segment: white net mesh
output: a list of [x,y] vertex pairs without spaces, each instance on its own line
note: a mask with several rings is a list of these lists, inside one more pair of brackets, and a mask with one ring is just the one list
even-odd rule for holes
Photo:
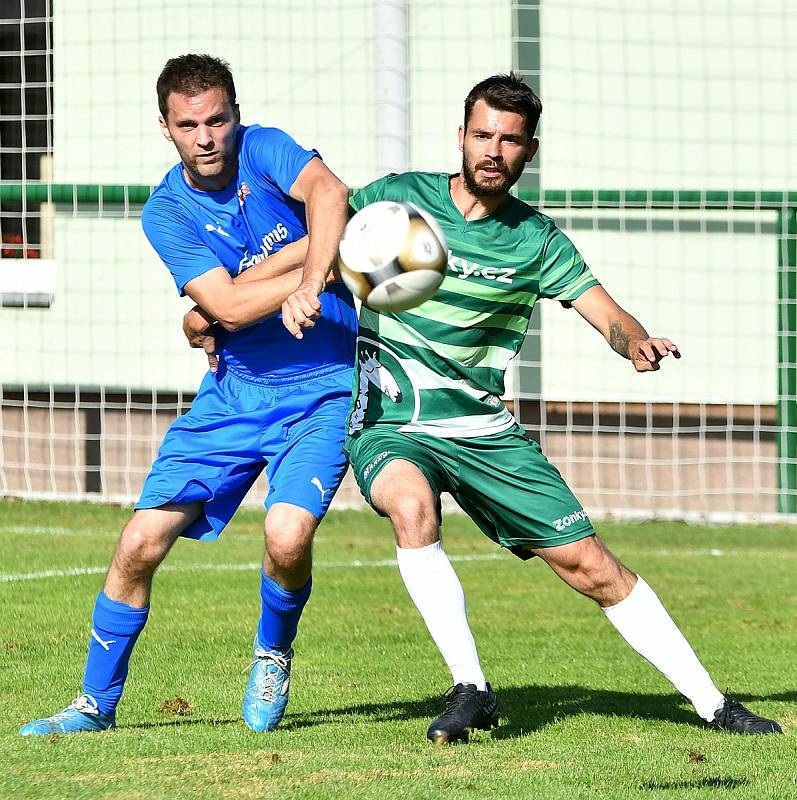
[[[410,157],[413,169],[459,169],[455,134],[465,94],[475,81],[515,65],[539,91],[544,103],[540,156],[521,182],[521,195],[536,202],[566,229],[610,293],[654,332],[678,342],[685,356],[654,375],[636,376],[574,312],[543,303],[539,328],[524,348],[514,380],[516,410],[592,513],[765,517],[797,508],[797,440],[795,402],[795,196],[775,193],[797,186],[797,113],[796,12],[788,2],[676,5],[626,2],[411,2],[409,6]],[[0,364],[0,493],[28,496],[134,499],[167,425],[189,404],[204,367],[200,355],[186,350],[178,325],[184,306],[140,230],[138,215],[148,190],[174,162],[174,150],[157,132],[154,81],[166,58],[184,52],[212,52],[231,61],[244,121],[278,125],[321,152],[332,168],[352,186],[376,178],[373,12],[368,0],[212,3],[207,0],[95,4],[85,0],[8,0],[0,12],[0,190],[3,248],[0,263],[0,333],[7,348]],[[348,482],[338,499],[358,503],[359,492]],[[664,190],[692,190],[696,195],[656,194]],[[716,192],[747,191],[741,200]]]
[[542,392],[531,386],[520,393],[521,419],[533,426],[537,419],[545,451],[567,476],[576,493],[589,507],[616,514],[703,515],[721,518],[764,515],[778,511],[778,497],[793,490],[779,484],[778,407],[780,399],[778,384],[778,211],[712,210],[707,196],[700,211],[671,208],[617,211],[596,207],[583,211],[556,207],[547,209],[571,235],[597,274],[620,303],[647,324],[652,334],[671,337],[681,348],[682,359],[665,361],[660,372],[640,376],[573,312],[564,312],[554,304],[543,305],[541,345]]
[[[566,229],[608,290],[656,335],[667,335],[682,347],[683,359],[651,375],[638,375],[574,314],[549,303],[541,309],[542,334],[534,349],[540,363],[521,362],[518,378],[522,419],[539,429],[547,452],[588,507],[609,514],[762,518],[795,508],[794,455],[794,206],[779,192],[797,186],[797,159],[789,142],[796,127],[793,38],[797,32],[797,13],[789,3],[643,4],[615,0],[593,3],[571,1],[539,4],[539,71],[544,110],[541,137],[541,182],[554,200],[540,205]],[[576,200],[578,189],[600,190]]]
[[[4,230],[19,233],[0,263],[0,293],[11,296],[0,313],[0,330],[8,349],[0,365],[0,493],[36,497],[135,499],[166,428],[189,405],[205,366],[199,353],[187,350],[178,324],[186,305],[176,297],[172,280],[141,234],[139,215],[144,198],[177,158],[173,148],[158,133],[155,81],[165,59],[186,52],[209,52],[230,61],[244,121],[272,124],[289,131],[302,145],[318,148],[331,168],[350,185],[361,185],[376,177],[373,51],[376,39],[371,0],[212,3],[208,0],[186,0],[92,3],[87,0],[17,0],[2,4],[2,89],[3,162],[0,166]],[[452,144],[466,91],[482,75],[510,68],[511,7],[506,3],[411,3],[409,13],[413,167],[456,170],[459,155]],[[40,120],[31,107],[12,109],[6,97],[20,105],[33,88],[32,53],[42,56],[35,79],[44,83],[45,112]],[[52,153],[44,171],[12,169],[11,159],[36,161]],[[338,495],[339,502],[359,502],[359,493],[349,482]],[[44,122],[43,144],[35,144],[26,132]],[[474,53],[464,66],[459,54],[464,42],[473,43]],[[258,503],[265,494],[262,482],[249,498]],[[25,34],[37,29],[36,46]],[[457,18],[450,35],[439,36]]]

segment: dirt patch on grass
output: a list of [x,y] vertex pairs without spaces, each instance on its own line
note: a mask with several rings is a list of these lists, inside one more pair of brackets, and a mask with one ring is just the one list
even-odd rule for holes
[[163,701],[160,708],[161,712],[172,716],[185,717],[190,716],[193,712],[193,708],[187,700],[181,697],[176,697]]

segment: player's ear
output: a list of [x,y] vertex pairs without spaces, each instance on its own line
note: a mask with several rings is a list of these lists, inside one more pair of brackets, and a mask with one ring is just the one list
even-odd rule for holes
[[158,117],[159,121],[159,124],[163,135],[167,140],[171,142],[172,138],[169,132],[167,123],[162,115]]
[[465,127],[461,124],[458,129],[458,136],[459,150],[464,153],[464,145]]
[[240,111],[239,106],[236,102],[236,104],[233,104],[233,110],[235,121],[236,124],[240,124]]
[[539,139],[533,137],[530,141],[527,154],[525,161],[528,162],[532,161],[538,150],[540,145]]

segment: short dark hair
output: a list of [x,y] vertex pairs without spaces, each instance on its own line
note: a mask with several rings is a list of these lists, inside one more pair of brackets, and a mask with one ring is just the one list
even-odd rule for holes
[[481,81],[471,89],[465,101],[464,114],[464,126],[466,130],[475,103],[479,100],[483,100],[491,107],[501,111],[509,111],[520,114],[525,120],[525,126],[529,139],[533,138],[542,112],[542,104],[539,98],[529,86],[523,82],[522,78],[513,71],[508,74],[496,74]]
[[173,92],[189,96],[194,96],[209,89],[218,88],[224,91],[230,103],[234,105],[236,101],[236,93],[233,78],[227,61],[205,54],[186,54],[168,60],[158,78],[156,86],[159,110],[165,120],[168,110],[168,97]]

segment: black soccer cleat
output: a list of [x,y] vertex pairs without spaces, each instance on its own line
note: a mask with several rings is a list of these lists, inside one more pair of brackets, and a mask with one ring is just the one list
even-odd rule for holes
[[734,733],[746,735],[756,735],[778,733],[782,734],[781,726],[775,721],[756,715],[739,702],[730,699],[726,697],[723,706],[715,714],[714,720],[708,723],[709,727]]
[[487,682],[486,691],[478,691],[475,685],[460,683],[453,687],[444,695],[445,707],[443,714],[433,721],[427,731],[427,738],[437,745],[460,741],[467,742],[472,729],[489,730],[498,726],[499,710],[497,698]]

